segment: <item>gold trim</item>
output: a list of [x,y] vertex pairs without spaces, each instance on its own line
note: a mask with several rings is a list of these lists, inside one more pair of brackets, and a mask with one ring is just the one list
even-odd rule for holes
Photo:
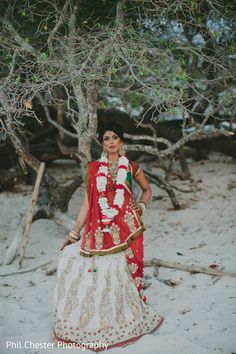
[[137,221],[139,225],[143,227],[145,232],[146,228],[146,227],[143,222],[142,218],[139,214],[134,211],[136,210],[132,210]]
[[[142,226],[145,232],[146,229],[146,226],[144,224],[141,216],[137,213],[136,212],[135,210],[131,209],[131,210],[133,213],[137,222],[138,222],[139,226]],[[134,200],[132,197],[132,194],[131,196],[131,200],[135,201]]]
[[126,183],[128,182],[125,182],[124,185],[127,190],[130,194],[132,193],[131,190],[127,184]]
[[136,170],[136,174],[132,177],[134,178],[141,172],[142,168],[140,166],[137,171]]
[[135,233],[130,234],[129,238],[122,244],[118,246],[113,247],[108,250],[99,251],[95,250],[91,250],[90,252],[86,252],[82,250],[80,250],[80,255],[86,257],[92,257],[93,255],[97,255],[101,256],[109,254],[113,254],[121,251],[127,249],[132,241],[142,233],[145,229],[144,225],[143,227],[142,225],[141,227],[134,232]]
[[90,185],[89,187],[90,181],[90,172],[89,174],[90,170],[89,172],[90,168],[89,170],[90,164],[90,162],[87,162],[86,167],[86,173],[85,180],[86,188],[88,196],[89,199]]

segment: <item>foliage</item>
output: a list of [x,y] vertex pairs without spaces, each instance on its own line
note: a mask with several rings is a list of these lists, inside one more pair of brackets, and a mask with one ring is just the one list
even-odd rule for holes
[[[140,121],[146,118],[156,121],[156,116],[168,111],[172,112],[177,108],[185,114],[205,123],[208,117],[216,121],[224,119],[224,100],[219,98],[226,89],[232,92],[235,84],[235,20],[233,16],[234,4],[226,1],[209,0],[153,1],[149,0],[117,1],[76,1],[20,0],[13,3],[1,2],[3,16],[0,34],[2,71],[1,77],[0,120],[3,132],[13,133],[15,129],[21,130],[23,122],[22,117],[32,117],[41,122],[34,108],[37,103],[47,106],[58,104],[64,105],[66,119],[76,130],[79,135],[87,129],[92,129],[91,138],[95,135],[96,125],[90,121],[96,119],[93,112],[95,107],[109,108],[112,96],[118,104],[130,114],[134,108],[141,112]],[[227,98],[227,109],[231,114],[226,116],[229,121],[235,120],[235,106],[232,99]]]

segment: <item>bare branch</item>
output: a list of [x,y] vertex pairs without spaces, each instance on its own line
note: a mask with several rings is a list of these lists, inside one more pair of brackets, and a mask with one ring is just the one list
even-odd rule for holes
[[31,54],[37,55],[37,52],[34,47],[31,46],[25,39],[21,37],[17,31],[16,31],[12,25],[8,20],[4,18],[0,18],[0,22],[5,26],[9,33],[14,39],[17,44],[25,51],[29,52]]
[[66,0],[66,1],[61,12],[59,19],[56,23],[54,27],[51,31],[48,37],[47,43],[50,51],[51,53],[53,50],[52,42],[56,34],[63,23],[63,22],[65,19],[65,15],[70,4],[70,0]]
[[129,144],[128,146],[129,150],[134,151],[141,151],[146,152],[150,154],[155,155],[159,158],[164,158],[172,154],[182,146],[188,142],[188,141],[201,140],[205,138],[210,138],[219,136],[223,135],[228,136],[232,136],[234,133],[217,129],[213,129],[210,131],[203,131],[203,129],[195,129],[197,130],[183,137],[170,147],[164,150],[159,150],[150,146],[139,145],[135,145]]
[[52,119],[47,106],[45,103],[43,98],[41,94],[39,93],[38,92],[37,97],[38,97],[41,104],[44,109],[46,117],[48,121],[49,122],[55,127],[59,130],[65,134],[74,138],[76,138],[79,136],[75,133],[73,133],[67,130],[63,127],[58,124],[57,122]]
[[126,0],[119,0],[117,4],[116,11],[116,24],[119,32],[120,30],[120,32],[124,31],[125,26],[124,21],[124,6],[126,2]]

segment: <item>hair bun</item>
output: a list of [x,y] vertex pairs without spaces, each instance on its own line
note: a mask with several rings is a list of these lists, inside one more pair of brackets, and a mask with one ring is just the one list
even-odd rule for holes
[[103,138],[103,136],[106,131],[112,131],[116,133],[120,138],[122,141],[123,139],[123,129],[118,123],[114,122],[108,122],[110,123],[103,124],[99,129],[99,140],[102,144]]

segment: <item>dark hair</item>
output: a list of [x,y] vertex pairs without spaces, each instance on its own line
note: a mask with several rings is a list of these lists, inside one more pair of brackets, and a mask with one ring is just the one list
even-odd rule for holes
[[99,140],[101,144],[103,141],[103,135],[104,135],[106,131],[112,131],[116,133],[120,138],[122,141],[123,139],[123,128],[118,124],[114,122],[111,122],[104,124],[100,127],[99,132]]

